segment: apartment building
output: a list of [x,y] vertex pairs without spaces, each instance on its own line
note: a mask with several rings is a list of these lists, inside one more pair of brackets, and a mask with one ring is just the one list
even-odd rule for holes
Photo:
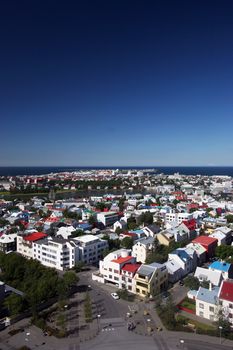
[[15,233],[11,233],[13,234],[4,234],[1,236],[0,237],[0,251],[4,253],[7,253],[12,251],[16,251],[16,246],[17,234]]
[[175,221],[176,222],[179,224],[180,224],[184,221],[187,221],[193,219],[193,215],[189,213],[174,213],[168,212],[170,213],[166,213],[165,218],[165,222],[167,223]]
[[48,267],[54,268],[62,271],[71,268],[75,266],[79,259],[79,248],[78,243],[72,240],[68,240],[60,238],[53,238],[49,237],[49,238],[44,239],[33,242],[33,259],[40,261],[44,265]]
[[103,212],[97,213],[97,221],[103,223],[103,225],[108,226],[110,226],[114,224],[119,218],[118,213],[111,211],[107,212]]
[[108,249],[108,242],[93,235],[85,235],[78,237],[72,240],[78,244],[79,254],[79,260],[87,264],[93,264],[98,262],[102,257],[104,250]]
[[33,258],[33,243],[40,240],[48,236],[45,233],[41,232],[34,232],[34,233],[23,235],[18,235],[17,238],[17,252],[27,258]]

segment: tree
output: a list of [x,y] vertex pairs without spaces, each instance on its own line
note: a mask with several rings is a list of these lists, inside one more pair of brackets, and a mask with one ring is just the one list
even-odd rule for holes
[[88,220],[88,222],[90,225],[94,225],[96,221],[95,217],[92,215],[91,215]]
[[64,273],[63,278],[64,283],[68,289],[73,285],[75,285],[77,282],[77,277],[75,272],[73,271],[68,271]]
[[105,207],[105,203],[103,202],[98,202],[96,205],[96,209],[101,210],[99,211],[104,211]]
[[187,287],[191,290],[198,290],[198,289],[200,285],[198,278],[197,278],[193,276],[188,276],[184,281],[185,286]]
[[119,227],[117,227],[115,231],[116,234],[120,235],[124,230]]
[[122,239],[121,243],[122,247],[123,247],[127,249],[132,249],[132,247],[134,243],[133,238],[131,237],[126,237]]
[[229,223],[233,223],[233,215],[231,214],[230,214],[226,216],[227,222]]
[[76,273],[81,272],[83,267],[85,266],[84,262],[80,261],[78,262],[77,262],[74,268],[74,269]]
[[78,229],[74,231],[71,233],[72,238],[73,237],[79,237],[84,235],[84,231],[80,229]]
[[14,293],[11,294],[11,295],[7,297],[4,301],[4,305],[8,308],[10,315],[16,315],[22,312],[24,305],[23,298],[20,296]]

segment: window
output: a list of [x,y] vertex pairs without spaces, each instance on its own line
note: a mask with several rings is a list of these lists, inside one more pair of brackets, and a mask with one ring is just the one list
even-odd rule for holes
[[233,304],[229,304],[229,308],[233,309],[231,308],[233,308]]
[[109,271],[112,272],[112,268],[109,268]]
[[204,309],[204,304],[200,303],[199,302],[199,307],[200,309]]
[[204,314],[201,310],[199,313],[199,316],[204,317]]
[[212,322],[214,319],[214,315],[212,314],[210,314],[209,318]]
[[214,312],[214,307],[211,307],[210,305],[209,310],[210,312]]
[[114,280],[117,281],[119,280],[119,278],[114,276]]

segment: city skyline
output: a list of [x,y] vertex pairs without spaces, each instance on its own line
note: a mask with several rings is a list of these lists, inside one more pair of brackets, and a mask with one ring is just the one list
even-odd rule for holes
[[233,80],[233,49],[231,42],[233,31],[233,4],[228,1],[157,1],[153,2],[131,1],[95,2],[53,1],[25,2],[20,4],[16,1],[3,2],[0,6],[0,27],[3,34],[2,41],[0,95],[1,139],[0,166],[96,166],[233,166],[233,144],[231,138],[233,106],[232,102]]

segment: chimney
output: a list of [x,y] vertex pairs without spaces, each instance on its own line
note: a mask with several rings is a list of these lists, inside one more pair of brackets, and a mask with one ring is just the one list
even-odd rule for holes
[[213,283],[209,282],[209,291],[212,291],[212,284]]

